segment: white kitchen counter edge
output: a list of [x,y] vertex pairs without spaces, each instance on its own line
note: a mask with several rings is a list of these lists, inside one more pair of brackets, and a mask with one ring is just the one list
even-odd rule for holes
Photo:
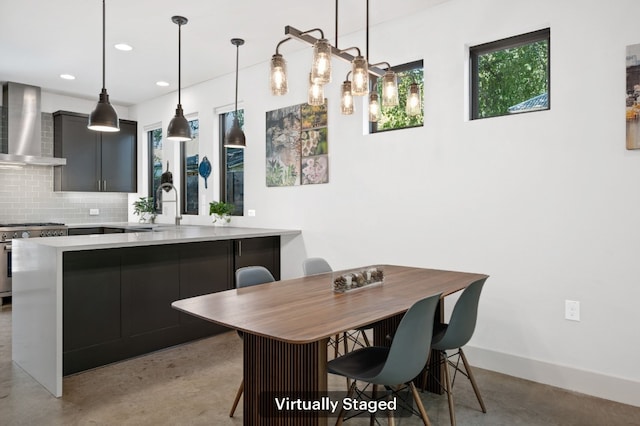
[[62,260],[64,251],[73,251],[186,243],[271,236],[298,235],[302,231],[274,229],[227,227],[183,226],[177,229],[150,232],[105,234],[78,236],[15,239],[12,243],[12,281],[13,287],[12,310],[12,360],[56,397],[61,397],[63,392],[62,349],[62,325]]
[[[63,251],[76,251],[115,248],[197,242],[274,236],[295,235],[301,234],[300,230],[235,227],[222,227],[183,225],[178,226],[163,225],[151,231],[104,234],[83,235],[60,237],[30,238],[27,242],[59,249]],[[20,247],[21,240],[17,238],[15,247]]]

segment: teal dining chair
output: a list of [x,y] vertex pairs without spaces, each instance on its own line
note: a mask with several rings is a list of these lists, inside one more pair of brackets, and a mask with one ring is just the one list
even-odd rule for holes
[[[373,346],[357,349],[342,356],[328,362],[328,372],[342,376],[353,381],[348,391],[346,398],[351,398],[354,392],[358,392],[357,386],[358,382],[365,382],[373,385],[372,395],[377,395],[377,386],[385,386],[387,398],[392,392],[400,390],[398,386],[405,385],[409,387],[421,417],[425,425],[430,425],[429,418],[414,384],[413,379],[420,374],[426,364],[431,344],[435,312],[439,302],[441,295],[437,294],[417,301],[407,310],[396,330],[390,347]],[[336,424],[341,424],[346,413],[343,405]],[[393,413],[388,412],[388,422],[393,425]]]
[[[275,282],[275,279],[269,270],[262,266],[248,266],[237,269],[235,274],[236,278],[236,287],[240,288],[252,286],[271,282]],[[244,379],[243,379],[237,392],[230,412],[229,416],[233,417],[240,399],[244,391]],[[238,335],[242,338],[244,336],[242,332],[238,331]]]
[[[469,379],[482,411],[486,414],[486,408],[469,364],[462,348],[471,339],[476,325],[479,300],[486,278],[474,282],[464,289],[454,307],[449,323],[435,323],[431,345],[432,349],[441,353],[440,359],[443,365],[445,391],[447,392],[451,426],[456,425],[456,421],[452,388],[456,373],[460,373]],[[449,371],[449,365],[454,369],[453,380]],[[459,360],[455,363],[450,360],[457,355]],[[464,366],[464,371],[459,364],[460,359]],[[448,355],[447,351],[456,351]],[[428,368],[425,372],[426,376]]]

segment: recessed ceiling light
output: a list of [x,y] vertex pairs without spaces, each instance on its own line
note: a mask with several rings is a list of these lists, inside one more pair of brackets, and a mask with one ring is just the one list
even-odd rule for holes
[[115,48],[122,51],[129,51],[133,50],[133,47],[128,44],[124,43],[119,43],[114,45]]
[[165,81],[158,81],[157,80],[156,85],[163,87],[169,86],[169,83]]
[[62,74],[61,73],[60,78],[67,80],[74,80],[76,77],[72,75],[68,74]]

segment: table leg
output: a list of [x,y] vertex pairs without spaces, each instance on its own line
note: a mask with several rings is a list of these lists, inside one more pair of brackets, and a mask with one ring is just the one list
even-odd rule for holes
[[243,338],[244,356],[243,370],[245,387],[243,406],[243,425],[327,425],[327,418],[317,413],[288,412],[284,415],[278,411],[275,401],[275,396],[296,398],[296,394],[308,397],[311,391],[320,395],[327,392],[327,339],[306,344],[292,344],[246,333]]

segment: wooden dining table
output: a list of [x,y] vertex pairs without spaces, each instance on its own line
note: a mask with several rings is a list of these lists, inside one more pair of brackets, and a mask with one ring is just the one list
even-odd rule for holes
[[[244,425],[315,425],[327,423],[327,418],[317,413],[302,412],[285,416],[280,415],[275,404],[265,404],[265,397],[315,392],[319,395],[327,391],[327,344],[330,337],[345,331],[368,325],[374,324],[374,345],[388,345],[388,336],[393,333],[404,313],[418,300],[439,293],[444,297],[463,289],[475,281],[488,278],[485,274],[441,270],[395,265],[375,265],[384,272],[384,283],[364,287],[342,293],[333,292],[333,280],[341,271],[285,280],[194,297],[173,302],[172,308],[243,332],[243,364],[244,386],[243,421]],[[355,269],[368,270],[370,266]]]

